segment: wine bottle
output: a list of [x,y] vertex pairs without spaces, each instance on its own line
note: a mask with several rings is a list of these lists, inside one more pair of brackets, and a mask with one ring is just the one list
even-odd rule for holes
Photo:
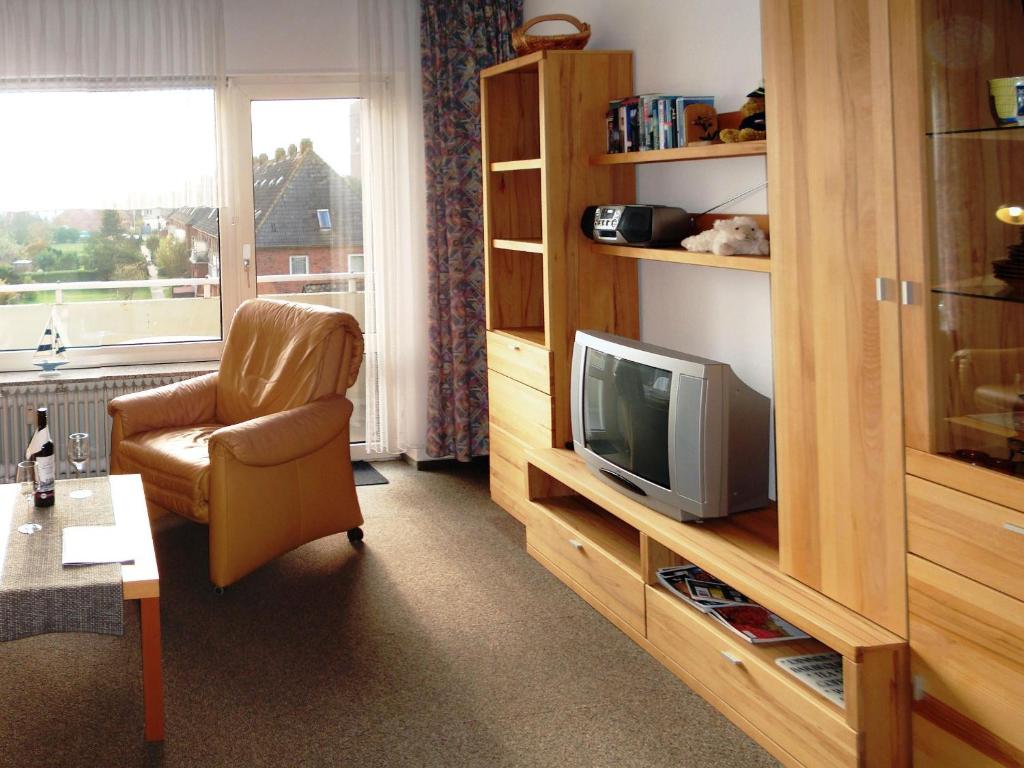
[[34,495],[34,504],[38,507],[49,507],[54,505],[55,499],[55,452],[54,445],[50,438],[48,426],[48,409],[40,406],[37,410],[37,429],[31,440],[26,453],[26,458],[36,462],[36,485]]

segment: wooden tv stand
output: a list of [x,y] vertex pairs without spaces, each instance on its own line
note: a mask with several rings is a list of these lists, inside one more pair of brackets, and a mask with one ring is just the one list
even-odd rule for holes
[[[591,605],[787,766],[890,766],[908,763],[906,641],[783,573],[779,568],[777,514],[771,507],[701,524],[682,524],[638,504],[598,479],[571,450],[544,448],[527,451],[528,500],[517,506],[525,521],[528,552]],[[813,640],[764,645],[751,645],[672,595],[657,582],[656,568],[690,561],[709,571],[811,635]],[[776,658],[831,651],[843,656],[845,707],[837,706],[776,665]]]

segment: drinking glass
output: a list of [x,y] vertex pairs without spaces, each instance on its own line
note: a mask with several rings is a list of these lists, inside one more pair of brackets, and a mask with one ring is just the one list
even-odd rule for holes
[[[81,474],[88,462],[90,451],[90,439],[88,433],[78,432],[69,434],[67,444],[67,457],[75,469],[79,486],[81,486]],[[70,493],[71,498],[79,499],[86,498],[93,494],[89,490],[80,487]]]
[[19,491],[30,507],[33,503],[36,477],[36,462],[31,460],[18,462],[16,472],[16,482],[19,486]]

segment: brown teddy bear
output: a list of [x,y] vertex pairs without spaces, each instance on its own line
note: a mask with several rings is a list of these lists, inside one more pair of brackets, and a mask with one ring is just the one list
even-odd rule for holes
[[720,131],[719,138],[726,143],[731,143],[766,139],[765,104],[765,94],[764,87],[762,86],[747,95],[748,100],[740,107],[741,121],[738,129],[724,129]]

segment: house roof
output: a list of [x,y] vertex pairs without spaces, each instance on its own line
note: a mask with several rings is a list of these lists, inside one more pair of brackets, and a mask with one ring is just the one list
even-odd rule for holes
[[[356,246],[362,244],[362,228],[361,187],[358,179],[340,175],[311,149],[290,156],[253,164],[256,248]],[[208,208],[178,208],[168,216],[168,221],[191,226],[214,237],[219,236],[217,210]],[[321,228],[318,210],[328,210],[330,215],[330,229]]]
[[[254,203],[256,212],[256,247],[297,247],[342,245],[349,246],[362,244],[362,223],[361,190],[358,180],[340,175],[312,149],[254,166]],[[330,211],[331,229],[321,228],[317,214],[318,209]]]

